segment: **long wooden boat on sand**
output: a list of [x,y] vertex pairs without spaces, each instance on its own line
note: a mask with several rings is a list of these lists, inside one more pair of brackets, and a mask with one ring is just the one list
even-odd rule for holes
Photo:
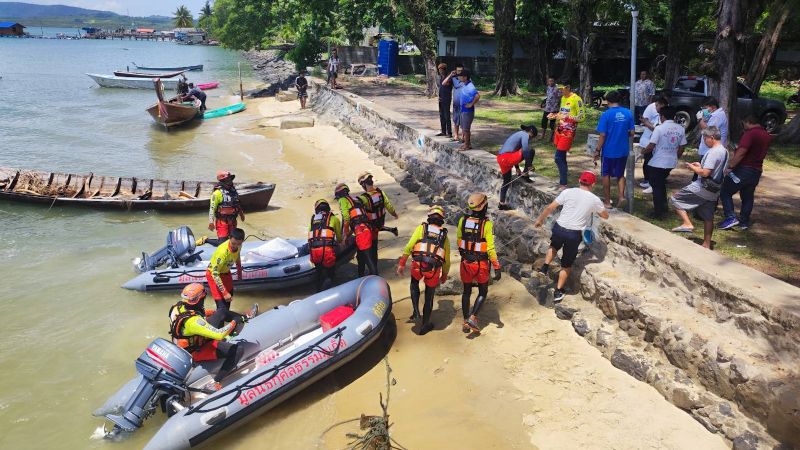
[[147,111],[156,122],[164,126],[168,129],[191,121],[202,116],[201,109],[201,101],[196,99],[189,101],[184,101],[179,97],[174,97],[168,100],[164,100],[162,80],[155,78],[154,83],[158,102],[147,109]]
[[[0,199],[48,205],[78,205],[110,209],[135,210],[159,210],[178,211],[203,210],[208,208],[210,196],[214,190],[215,182],[107,176],[38,171],[0,167]],[[275,184],[257,182],[255,183],[235,183],[244,211],[266,210],[274,191]]]
[[[152,90],[154,86],[151,78],[144,78],[122,77],[108,75],[87,73],[99,86],[110,88],[146,89]],[[175,90],[178,85],[178,79],[176,78],[163,80],[164,88]]]
[[135,72],[129,71],[115,71],[114,75],[118,77],[137,78],[150,78],[148,79],[159,78],[166,79],[175,77],[186,72],[182,70],[180,71],[158,73]]
[[133,65],[137,70],[158,71],[168,72],[171,71],[203,71],[203,65],[178,66],[176,67],[149,67],[137,65],[134,61]]

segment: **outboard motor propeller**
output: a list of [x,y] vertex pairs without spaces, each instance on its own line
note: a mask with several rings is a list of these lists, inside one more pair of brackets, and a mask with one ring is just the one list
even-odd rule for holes
[[183,259],[192,255],[196,247],[196,242],[191,229],[187,226],[183,226],[167,233],[166,245],[151,255],[142,252],[142,258],[135,258],[134,263],[135,269],[140,272],[144,272],[155,269],[164,264],[168,264],[172,267],[177,267]]
[[115,424],[115,430],[120,429],[127,432],[136,431],[147,417],[154,413],[161,393],[168,395],[182,395],[186,393],[186,381],[192,366],[192,359],[189,353],[167,340],[156,338],[136,360],[135,365],[142,378],[135,391],[130,397],[119,415],[107,414],[106,418]]

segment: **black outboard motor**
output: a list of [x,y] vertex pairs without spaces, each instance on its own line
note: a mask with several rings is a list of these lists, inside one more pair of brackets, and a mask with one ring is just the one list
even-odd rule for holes
[[196,242],[190,227],[183,226],[167,233],[166,245],[151,255],[142,252],[142,258],[134,260],[135,269],[140,272],[144,272],[155,269],[165,264],[169,264],[173,268],[178,267],[179,263],[192,256],[196,246]]
[[161,396],[156,394],[171,395],[182,395],[186,393],[186,380],[192,366],[192,359],[189,353],[167,340],[156,338],[139,357],[135,363],[137,370],[143,377],[135,391],[128,400],[121,414],[117,415],[110,414],[105,417],[115,424],[115,429],[131,432],[137,430],[145,419],[155,412],[157,402]]

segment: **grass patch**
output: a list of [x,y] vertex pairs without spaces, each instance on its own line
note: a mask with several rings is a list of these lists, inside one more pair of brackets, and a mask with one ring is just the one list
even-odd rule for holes
[[800,146],[796,145],[785,145],[775,144],[770,146],[769,152],[765,161],[765,169],[779,169],[788,167],[795,168],[800,168]]
[[782,84],[777,81],[765,81],[762,85],[759,95],[763,97],[780,101],[785,103],[788,98],[789,97],[797,93],[797,88]]

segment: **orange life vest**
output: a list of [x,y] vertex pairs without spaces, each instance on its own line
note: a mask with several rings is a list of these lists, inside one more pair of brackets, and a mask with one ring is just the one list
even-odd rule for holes
[[350,227],[354,229],[358,225],[368,223],[369,221],[368,217],[364,208],[360,200],[349,195],[342,197],[350,203],[349,218]]
[[459,253],[463,259],[469,262],[483,261],[488,260],[488,248],[484,233],[484,226],[487,220],[486,218],[481,218],[465,215],[463,218],[461,230],[461,239],[458,240]]
[[[187,336],[183,334],[183,327],[186,320],[190,318],[202,314],[192,309],[186,308],[183,302],[178,302],[170,308],[169,315],[171,321],[169,334],[172,336],[173,343],[191,353],[197,351],[206,343],[208,339],[202,336]],[[177,310],[177,314],[173,317],[173,312]],[[181,310],[183,306],[183,312]]]
[[313,215],[311,219],[311,224],[308,239],[310,248],[331,247],[335,247],[335,240],[336,236],[334,228],[331,225],[331,219],[334,215],[329,211],[322,211]]
[[445,252],[444,243],[447,236],[447,229],[440,226],[423,222],[423,237],[414,246],[411,253],[412,259],[420,264],[423,271],[431,271],[443,266],[445,260]]
[[365,205],[368,219],[374,226],[383,226],[385,219],[386,212],[384,199],[382,191],[378,188],[375,188],[375,192],[371,193],[367,192],[363,194],[362,198],[366,199],[367,204]]
[[222,192],[222,202],[217,206],[216,215],[219,218],[228,218],[235,217],[239,214],[240,208],[238,193],[235,188],[228,188],[219,184],[214,187]]

